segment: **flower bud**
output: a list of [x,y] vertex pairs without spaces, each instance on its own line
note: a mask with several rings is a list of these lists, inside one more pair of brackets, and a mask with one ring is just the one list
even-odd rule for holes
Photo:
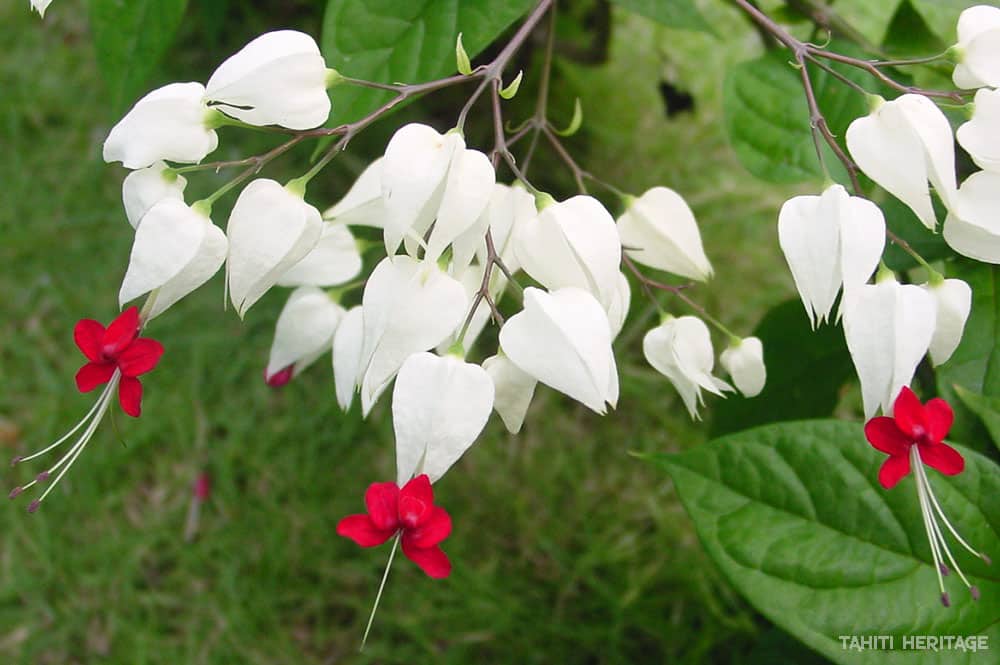
[[969,154],[977,165],[986,170],[1000,173],[1000,90],[983,88],[976,92],[973,114],[971,120],[961,125],[956,132],[956,137],[959,143]]
[[521,370],[502,353],[490,357],[483,361],[482,366],[492,379],[495,390],[494,409],[501,418],[507,430],[513,434],[517,434],[521,428],[532,399],[537,382],[533,377]]
[[184,177],[170,171],[164,162],[158,161],[149,167],[133,171],[127,175],[123,182],[122,190],[123,201],[129,223],[136,228],[142,218],[155,203],[166,198],[173,198],[183,202],[183,193],[187,183]]
[[946,279],[937,283],[933,282],[921,286],[934,297],[936,305],[936,324],[929,348],[929,354],[933,365],[937,366],[947,362],[961,341],[965,324],[971,311],[972,291],[967,283],[959,279]]
[[382,200],[382,177],[384,158],[380,157],[370,164],[360,175],[343,198],[324,212],[322,217],[326,220],[349,226],[371,226],[379,228],[383,227],[385,211]]
[[337,328],[345,313],[344,309],[336,303],[321,289],[311,286],[303,286],[293,291],[278,318],[265,375],[267,379],[288,367],[292,366],[292,377],[296,376],[325,352],[329,351]]
[[723,392],[734,390],[729,384],[711,374],[714,364],[714,354],[709,330],[702,320],[693,316],[669,317],[659,326],[646,333],[643,342],[643,354],[653,368],[668,378],[680,395],[692,419],[699,420],[698,406],[703,404],[702,389],[721,396]]
[[667,187],[654,187],[638,198],[631,201],[626,211],[617,221],[618,232],[629,256],[637,262],[647,266],[699,281],[706,281],[713,275],[712,267],[704,252],[700,233],[693,213],[680,195]]
[[957,25],[958,43],[952,48],[958,57],[958,62],[953,72],[953,81],[957,87],[965,89],[1000,86],[1000,8],[983,5],[966,8],[960,15]]
[[350,230],[342,224],[324,223],[319,240],[313,249],[283,274],[277,282],[278,286],[334,286],[346,283],[358,275],[362,268],[362,258],[355,239]]
[[942,237],[951,248],[960,254],[977,260],[1000,265],[1000,225],[997,220],[997,210],[1000,210],[1000,173],[981,171],[970,175],[962,184],[957,196],[958,205],[956,210],[950,211],[943,228]]
[[738,390],[746,397],[753,397],[757,395],[763,390],[766,380],[766,369],[764,364],[762,343],[758,337],[748,337],[737,341],[720,354],[720,363],[729,374]]
[[337,401],[342,410],[346,412],[350,408],[359,380],[359,369],[363,344],[364,324],[363,311],[361,306],[357,306],[347,311],[336,330],[332,344],[332,361]]

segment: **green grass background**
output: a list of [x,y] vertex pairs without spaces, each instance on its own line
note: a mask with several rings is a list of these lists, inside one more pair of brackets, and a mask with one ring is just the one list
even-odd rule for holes
[[[242,321],[222,307],[222,281],[218,278],[173,308],[147,331],[168,349],[160,365],[146,380],[143,418],[106,422],[74,469],[35,516],[24,513],[30,495],[4,506],[0,518],[0,663],[32,664],[428,663],[749,663],[768,626],[733,593],[702,551],[666,477],[628,453],[679,450],[705,440],[705,427],[691,423],[674,389],[641,360],[641,337],[655,322],[654,310],[634,288],[631,321],[615,345],[623,381],[619,410],[602,419],[547,389],[539,390],[522,434],[511,438],[496,421],[435,490],[456,526],[445,547],[455,566],[450,579],[432,582],[403,557],[396,560],[366,654],[356,651],[388,549],[362,550],[333,532],[341,516],[360,511],[366,485],[395,476],[388,399],[365,421],[336,407],[327,359],[278,392],[260,381],[282,293],[271,293]],[[10,458],[45,445],[85,414],[94,396],[77,394],[72,377],[83,359],[72,343],[71,329],[78,318],[111,319],[132,239],[119,199],[123,168],[102,164],[99,148],[116,117],[95,62],[83,1],[55,0],[43,22],[19,0],[0,5],[0,379],[0,453]],[[589,171],[632,192],[663,183],[685,194],[700,220],[717,279],[691,294],[736,330],[747,334],[765,310],[793,293],[773,235],[776,210],[792,191],[764,185],[743,172],[725,143],[720,101],[724,67],[759,51],[759,39],[739,18],[718,7],[712,18],[724,38],[668,30],[616,12],[609,61],[601,66],[557,63],[552,113],[567,118],[575,94],[584,102],[585,130],[566,142]],[[228,50],[271,26],[266,16],[252,15],[220,36],[187,24],[149,88],[173,80],[204,80]],[[374,127],[310,189],[310,200],[322,208],[334,201],[405,116],[396,116]],[[215,484],[194,543],[182,539],[192,481],[204,469]],[[225,129],[215,160],[245,156],[276,140]],[[662,78],[678,83],[696,99],[695,111],[667,119],[657,87]],[[408,108],[405,118],[425,117],[446,130],[462,99],[448,98]],[[281,181],[302,172],[307,150],[265,172]],[[27,481],[42,465],[4,470],[7,487]],[[278,18],[316,32],[318,13]],[[489,130],[486,112],[472,115],[470,137]],[[226,174],[190,185],[192,195],[208,193]],[[539,181],[570,195],[565,173]],[[543,154],[532,171],[546,175],[555,163]],[[672,312],[685,313],[680,302],[663,301]],[[214,217],[222,225],[231,196]]]

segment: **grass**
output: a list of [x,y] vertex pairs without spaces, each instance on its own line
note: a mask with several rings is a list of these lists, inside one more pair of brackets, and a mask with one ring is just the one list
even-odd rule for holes
[[[143,418],[103,426],[78,464],[35,516],[24,514],[25,499],[4,508],[0,541],[0,660],[9,663],[418,663],[503,663],[746,662],[764,623],[737,598],[704,555],[667,479],[628,453],[679,450],[705,439],[667,382],[641,362],[640,339],[654,311],[635,289],[631,322],[617,344],[624,390],[618,412],[602,419],[547,390],[540,390],[521,436],[511,438],[493,421],[480,441],[435,490],[456,521],[446,546],[456,568],[447,581],[430,581],[404,558],[397,559],[365,655],[355,653],[388,550],[362,550],[333,533],[339,517],[361,510],[366,484],[395,476],[387,399],[367,421],[337,409],[325,360],[281,391],[269,390],[260,379],[282,295],[272,292],[242,322],[222,309],[219,277],[154,323],[149,332],[168,347],[162,363],[147,379]],[[111,122],[79,0],[54,3],[43,25],[19,2],[0,7],[0,32],[9,48],[0,64],[3,199],[0,203],[0,339],[0,449],[9,456],[35,449],[60,434],[87,410],[93,396],[76,394],[72,377],[81,361],[69,333],[79,317],[112,318],[131,240],[120,203],[121,168],[103,165],[99,148]],[[696,296],[736,329],[747,333],[765,308],[790,294],[790,281],[778,264],[772,221],[785,192],[763,188],[743,172],[726,146],[720,123],[719,91],[723,66],[754,48],[655,28],[644,21],[619,17],[609,63],[593,69],[563,63],[558,70],[563,99],[583,97],[587,131],[568,143],[597,175],[636,190],[664,182],[687,196],[701,221],[718,280]],[[384,122],[316,189],[316,204],[330,203],[396,125]],[[694,112],[666,121],[655,87],[665,66],[673,67],[698,101]],[[211,473],[215,487],[194,543],[182,539],[192,481],[203,469]],[[204,78],[217,55],[200,53],[188,39],[160,79]],[[23,482],[41,467],[6,471],[8,486]],[[660,46],[669,38],[685,45],[665,56]],[[297,172],[277,168],[279,180]]]

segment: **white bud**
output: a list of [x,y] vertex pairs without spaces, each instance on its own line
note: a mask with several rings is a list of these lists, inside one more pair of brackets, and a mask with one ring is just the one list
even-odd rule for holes
[[334,286],[346,283],[358,275],[362,268],[362,258],[354,236],[348,228],[340,224],[324,223],[319,240],[313,249],[285,272],[277,282],[278,286]]
[[956,132],[956,137],[959,143],[970,155],[975,163],[985,170],[1000,173],[1000,90],[983,88],[976,92],[972,119],[960,126]]
[[965,324],[971,311],[972,291],[967,283],[959,279],[952,278],[936,283],[931,283],[922,285],[934,298],[936,305],[936,324],[929,348],[929,355],[933,364],[937,366],[947,362],[961,341]]
[[700,233],[693,213],[680,195],[667,187],[654,187],[633,201],[618,220],[617,225],[622,244],[628,248],[628,255],[638,263],[694,280],[705,281],[713,275],[712,267],[704,252]]
[[521,428],[532,399],[537,382],[533,377],[520,369],[503,354],[490,357],[483,361],[482,366],[493,381],[495,392],[494,409],[501,418],[507,430],[513,434],[517,434]]
[[292,376],[296,376],[324,353],[330,350],[334,335],[345,313],[344,309],[332,300],[323,290],[310,286],[303,286],[293,291],[281,312],[276,323],[274,336],[265,373],[267,379],[289,366],[294,365]]
[[367,167],[360,175],[345,196],[338,202],[323,212],[323,219],[341,224],[355,226],[370,226],[379,228],[383,227],[385,213],[382,200],[382,174],[384,158],[380,157]]
[[746,397],[754,397],[762,391],[766,382],[766,368],[764,363],[762,341],[756,337],[747,337],[728,347],[720,356],[720,363],[731,377],[737,389]]
[[959,17],[957,28],[958,42],[953,49],[961,55],[953,73],[953,80],[956,86],[967,89],[1000,86],[1000,7],[977,5],[964,10]]
[[342,410],[347,411],[350,407],[357,387],[363,342],[364,327],[363,311],[361,306],[357,306],[347,311],[336,330],[332,345],[332,361],[337,401]]
[[142,218],[155,203],[166,198],[173,198],[183,202],[183,193],[187,183],[186,179],[182,176],[168,171],[167,165],[159,160],[149,167],[133,171],[127,175],[123,182],[122,191],[123,202],[128,220],[132,227],[136,228]]
[[1000,207],[1000,173],[988,171],[980,171],[969,176],[959,189],[957,210],[949,212],[943,230],[942,235],[947,244],[958,253],[977,260],[1000,265],[1000,218],[996,215]]
[[643,342],[644,356],[652,367],[668,378],[680,395],[692,419],[701,420],[697,408],[704,403],[701,393],[703,389],[720,396],[726,391],[732,391],[732,386],[711,374],[714,364],[714,353],[709,330],[702,320],[693,316],[669,317],[659,326],[646,333]]

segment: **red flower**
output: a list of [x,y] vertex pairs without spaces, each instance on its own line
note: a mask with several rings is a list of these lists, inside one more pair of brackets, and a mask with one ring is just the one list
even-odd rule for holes
[[75,376],[79,392],[87,392],[112,380],[117,372],[121,373],[118,388],[119,403],[127,415],[138,417],[141,411],[142,385],[136,377],[153,369],[157,364],[163,352],[163,346],[158,342],[148,338],[139,338],[139,311],[133,306],[123,312],[106,328],[100,322],[90,319],[81,319],[74,328],[74,341],[89,362],[82,366]]
[[934,398],[923,404],[909,387],[903,387],[894,404],[893,417],[874,417],[865,424],[865,436],[874,448],[889,455],[879,471],[879,482],[889,490],[911,471],[911,448],[916,445],[920,461],[946,475],[955,475],[964,470],[964,459],[955,449],[942,441],[951,428],[954,416],[951,408],[944,399]]
[[451,563],[438,545],[449,536],[452,526],[450,517],[446,511],[433,503],[433,491],[428,476],[424,473],[412,479],[400,489],[394,482],[372,483],[365,493],[366,514],[349,515],[338,522],[337,533],[354,541],[362,547],[373,547],[381,544],[401,531],[402,552],[432,578],[446,578],[451,572]]

